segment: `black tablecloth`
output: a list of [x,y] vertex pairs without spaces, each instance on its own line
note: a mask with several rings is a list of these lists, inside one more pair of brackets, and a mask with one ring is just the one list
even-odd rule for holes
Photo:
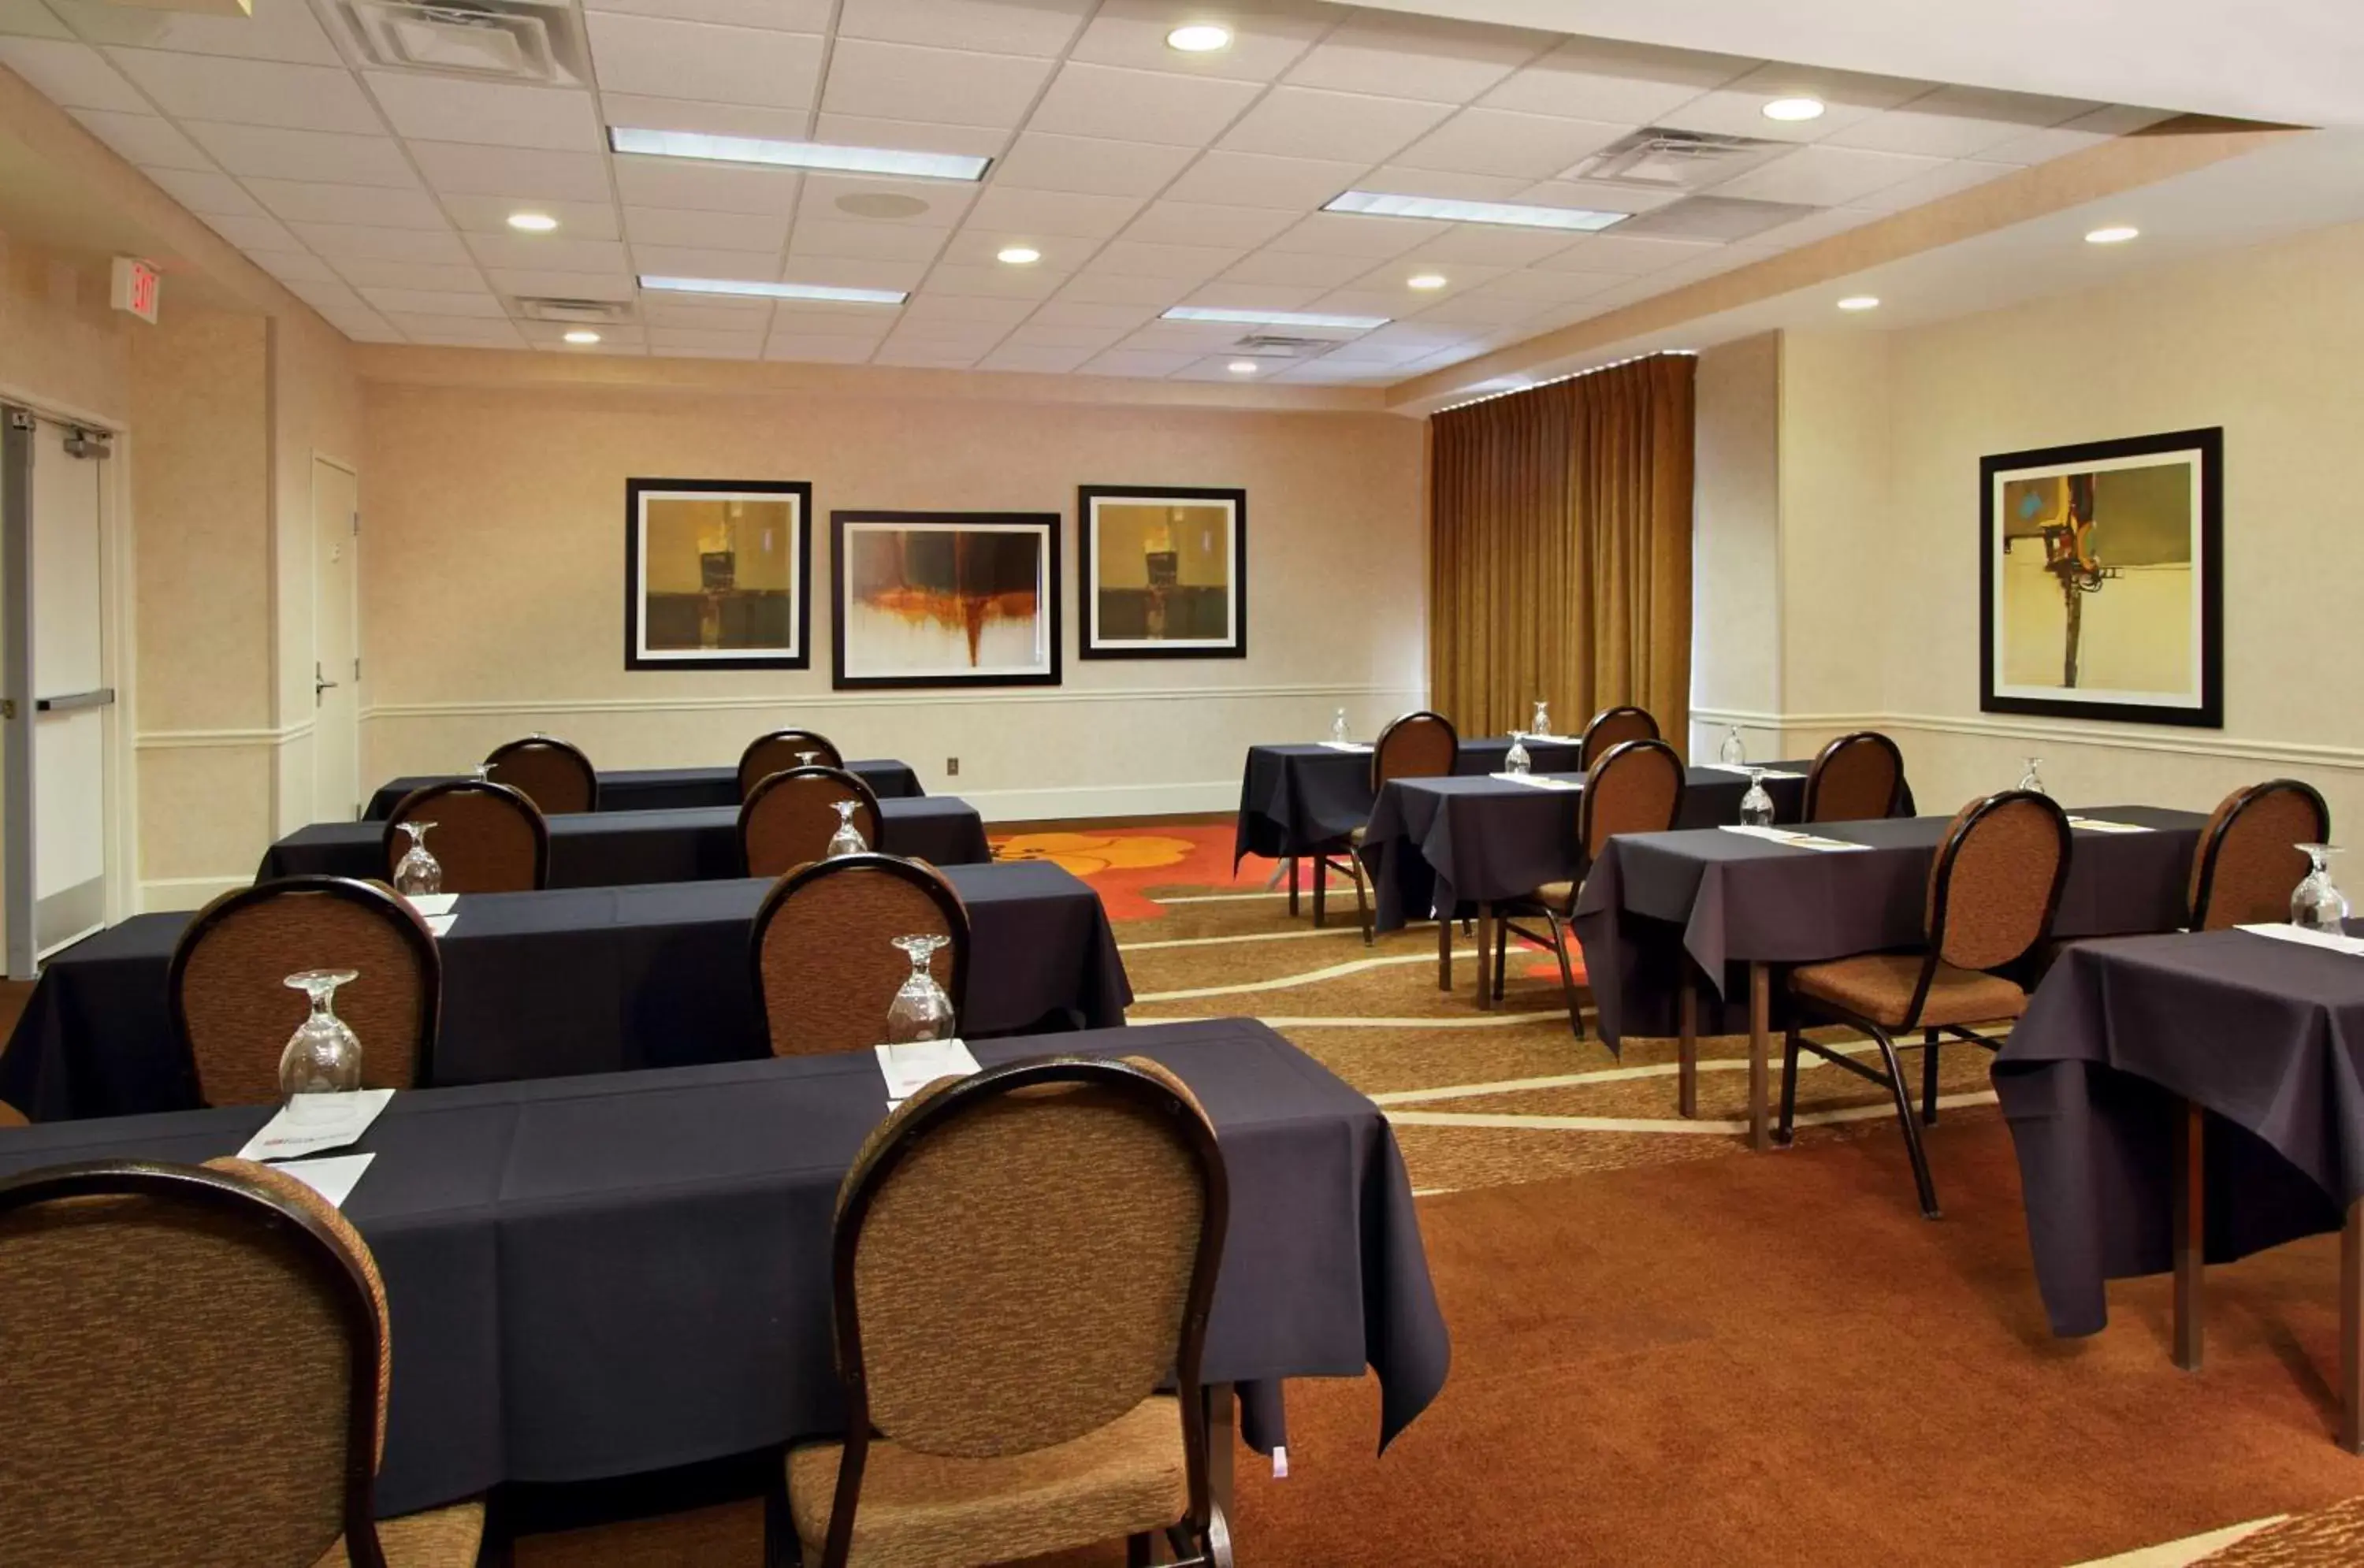
[[[831,1337],[829,1238],[836,1190],[860,1143],[886,1111],[876,1060],[862,1052],[398,1095],[359,1147],[378,1156],[345,1207],[379,1261],[391,1306],[393,1383],[378,1506],[390,1516],[480,1493],[501,1482],[571,1482],[638,1473],[834,1431],[842,1418]],[[1244,1435],[1261,1449],[1281,1439],[1278,1379],[1379,1374],[1383,1443],[1414,1418],[1441,1389],[1450,1357],[1406,1174],[1386,1119],[1370,1102],[1256,1022],[1224,1019],[977,1045],[986,1064],[1046,1051],[1146,1053],[1180,1074],[1214,1120],[1231,1178],[1231,1221],[1203,1364],[1208,1381],[1243,1384]],[[268,1116],[261,1107],[0,1130],[0,1174],[70,1160],[133,1156],[191,1162],[234,1151]]]
[[2055,1333],[2082,1336],[2106,1324],[2105,1280],[2166,1271],[2172,1266],[2173,1154],[2187,1100],[2204,1108],[2205,1257],[2225,1262],[2298,1237],[2340,1229],[2346,1206],[2364,1195],[2364,958],[2232,930],[2099,941],[2071,947],[2055,965],[1995,1062],[1992,1076],[2016,1148],[2038,1281]]
[[[1246,756],[1235,842],[1235,861],[1251,853],[1276,858],[1305,855],[1364,825],[1373,808],[1370,751],[1342,751],[1319,743],[1253,746]],[[1500,770],[1510,745],[1508,737],[1462,740],[1455,774],[1482,774]],[[1578,751],[1577,740],[1530,740],[1526,745],[1536,771],[1574,770]]]
[[[769,1048],[749,968],[750,922],[770,883],[736,881],[463,896],[454,925],[439,941],[445,972],[444,1003],[429,1081],[455,1084],[760,1058]],[[191,916],[178,912],[139,915],[50,959],[0,1062],[0,1097],[40,1120],[174,1110],[195,1105],[187,1060],[170,1026],[166,997],[169,958]],[[946,868],[972,914],[973,945],[963,1027],[976,1036],[1122,1025],[1131,990],[1098,895],[1063,867],[1044,862]]]
[[[563,815],[549,817],[551,846],[549,886],[577,888],[736,878],[742,874],[735,806]],[[986,862],[992,858],[977,811],[956,796],[883,799],[879,850],[945,865]],[[273,844],[264,854],[256,880],[306,873],[384,878],[383,822],[311,824]]]
[[[1432,908],[1524,896],[1544,883],[1570,878],[1576,868],[1576,824],[1583,774],[1551,774],[1580,787],[1556,791],[1483,775],[1392,781],[1373,806],[1362,856],[1372,876],[1378,929],[1388,930],[1430,915]],[[1687,828],[1736,822],[1748,783],[1746,775],[1715,768],[1689,768],[1681,821]],[[1766,780],[1779,820],[1793,820],[1801,814],[1806,762],[1774,762],[1762,765],[1799,775]]]
[[[599,812],[736,806],[740,802],[736,764],[718,767],[599,771]],[[892,760],[858,760],[846,762],[846,769],[862,777],[880,798],[917,797],[925,795],[914,771],[905,762]],[[444,774],[397,777],[381,787],[369,803],[364,818],[384,821],[402,797],[416,789],[465,776]]]
[[[1927,817],[1820,825],[1817,835],[1873,846],[1864,851],[1817,851],[1715,829],[1614,837],[1589,874],[1574,916],[1604,1038],[1614,1047],[1622,1032],[1669,1033],[1686,952],[1716,990],[1731,995],[1726,964],[1812,962],[1880,950],[1917,947],[1925,938],[1926,878],[1950,817]],[[2113,833],[2078,829],[2053,932],[2065,938],[2171,930],[2185,918],[2185,884],[2202,815],[2167,808],[2117,806],[2082,809],[2075,815],[2150,826],[2149,833]]]

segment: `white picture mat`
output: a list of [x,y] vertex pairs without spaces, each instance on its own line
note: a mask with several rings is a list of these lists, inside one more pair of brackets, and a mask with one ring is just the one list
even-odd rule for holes
[[1158,505],[1218,508],[1224,514],[1226,614],[1229,634],[1220,638],[1102,639],[1099,627],[1099,596],[1098,582],[1085,584],[1086,647],[1089,649],[1232,649],[1239,643],[1238,612],[1240,607],[1240,531],[1237,502],[1232,498],[1162,497],[1151,492],[1134,495],[1093,496],[1082,526],[1090,530],[1088,556],[1095,576],[1104,557],[1099,530],[1102,506],[1135,506]]
[[[637,658],[684,662],[770,657],[796,658],[803,654],[805,638],[804,533],[808,525],[802,495],[797,492],[675,490],[642,490],[637,495],[635,513],[634,653]],[[652,502],[669,500],[701,502],[743,501],[785,504],[789,507],[791,535],[786,545],[787,585],[791,634],[786,645],[715,649],[652,648],[648,642],[649,508]]]
[[[1054,537],[1048,524],[953,521],[875,521],[844,519],[841,535],[845,558],[834,566],[844,584],[837,612],[843,617],[843,675],[848,678],[904,678],[915,680],[1049,675],[1054,672],[1052,564]],[[1035,539],[1036,607],[1033,618],[1031,656],[1023,662],[998,662],[983,657],[973,666],[965,658],[914,659],[907,662],[865,662],[861,655],[890,640],[901,640],[908,649],[921,649],[935,638],[917,628],[906,638],[896,638],[884,623],[900,618],[886,612],[865,610],[856,603],[853,589],[853,562],[862,538],[870,534],[1003,533],[1026,535]]]

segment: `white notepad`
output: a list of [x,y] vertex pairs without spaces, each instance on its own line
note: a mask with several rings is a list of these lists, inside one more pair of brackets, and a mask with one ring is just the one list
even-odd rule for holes
[[945,1076],[965,1077],[982,1070],[963,1040],[953,1040],[877,1045],[875,1049],[885,1082],[890,1106],[898,1105],[930,1083]]
[[1373,751],[1373,746],[1369,744],[1348,741],[1325,740],[1318,743],[1326,749],[1346,752],[1367,753]]
[[440,939],[449,934],[456,923],[457,914],[453,913],[429,917],[425,921],[430,934]]
[[2364,938],[2326,933],[2283,923],[2241,924],[2237,929],[2258,936],[2312,946],[2351,955],[2364,955]]
[[273,1168],[305,1184],[328,1200],[331,1206],[340,1209],[374,1158],[373,1151],[357,1154],[282,1163]]
[[370,1089],[343,1094],[298,1095],[295,1106],[284,1106],[238,1152],[238,1158],[268,1162],[292,1160],[350,1145],[363,1136],[395,1095],[394,1089]]
[[430,921],[437,917],[451,915],[454,910],[458,895],[450,893],[426,895],[400,895],[413,910],[422,917]]
[[1520,784],[1541,789],[1564,791],[1580,789],[1583,785],[1579,782],[1536,774],[1516,774],[1506,773],[1495,773],[1489,775],[1493,779]]
[[1872,846],[1815,836],[1777,827],[1722,824],[1722,830],[1759,838],[1787,846],[1829,852],[1866,851]]
[[2071,815],[2067,819],[2071,828],[2107,833],[2142,833],[2157,830],[2147,825],[2092,818]]

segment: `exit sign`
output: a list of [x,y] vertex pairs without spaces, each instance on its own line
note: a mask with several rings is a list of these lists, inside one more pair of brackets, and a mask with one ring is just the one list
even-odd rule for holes
[[137,259],[118,257],[113,261],[111,302],[114,308],[129,313],[151,324],[157,322],[161,294],[161,275],[152,265]]

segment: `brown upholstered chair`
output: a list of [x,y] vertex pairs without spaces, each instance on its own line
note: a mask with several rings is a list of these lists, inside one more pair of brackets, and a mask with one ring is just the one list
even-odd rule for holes
[[0,1101],[0,1128],[29,1126],[28,1118],[13,1106],[4,1101]]
[[951,884],[926,863],[873,853],[816,862],[784,876],[764,897],[754,917],[751,944],[753,973],[774,1054],[786,1056],[865,1049],[884,1040],[887,1010],[912,966],[891,940],[901,934],[938,934],[951,939],[931,964],[958,1017],[964,1005],[971,929],[966,909]]
[[1167,1533],[1177,1562],[1229,1568],[1228,1528],[1212,1501],[1200,1355],[1229,1215],[1226,1173],[1211,1125],[1181,1081],[1148,1061],[1044,1057],[931,1084],[874,1131],[841,1186],[833,1244],[837,1361],[846,1395],[846,1440],[797,1446],[787,1454],[782,1503],[807,1564],[952,1565],[1029,1559],[1126,1536],[1133,1562],[1147,1563],[1154,1535]]
[[744,750],[737,769],[738,793],[743,802],[760,783],[769,775],[808,765],[802,761],[803,753],[813,754],[814,765],[842,770],[844,761],[838,748],[826,738],[807,729],[787,728],[759,737]]
[[374,1519],[374,1475],[383,1449],[390,1347],[385,1293],[367,1247],[334,1207],[290,1175],[228,1159],[205,1168],[117,1162],[54,1166],[0,1182],[0,1321],[37,1327],[0,1360],[0,1467],[15,1496],[0,1513],[0,1562],[106,1563],[112,1568],[466,1568],[478,1559],[484,1507],[474,1501],[398,1519]]
[[874,792],[861,777],[835,768],[817,766],[771,773],[761,779],[742,803],[738,818],[738,834],[747,875],[776,878],[800,865],[821,860],[840,823],[837,804],[849,799],[857,805],[851,819],[871,849],[879,847],[883,815]]
[[[1590,866],[1614,834],[1669,831],[1680,818],[1687,784],[1687,770],[1674,749],[1655,738],[1623,741],[1599,757],[1589,768],[1577,810],[1577,871],[1571,879],[1544,884],[1524,897],[1503,904],[1498,910],[1491,984],[1498,1003],[1504,992],[1509,937],[1513,933],[1538,944],[1547,941],[1556,956],[1572,1031],[1583,1039],[1580,989],[1586,980],[1581,951],[1571,953],[1568,926]],[[1544,934],[1514,922],[1538,917],[1546,923]],[[1480,985],[1487,984],[1481,954]]]
[[1579,741],[1578,767],[1588,770],[1612,749],[1630,740],[1660,740],[1660,730],[1656,719],[1644,708],[1622,704],[1601,709],[1588,724]]
[[[1935,1121],[1940,1041],[1946,1033],[1995,1051],[2002,1043],[1968,1027],[2019,1018],[2028,996],[2021,983],[1992,972],[2016,963],[2042,946],[2048,935],[2068,868],[2073,836],[2061,808],[2044,794],[2015,790],[1970,801],[1952,820],[1936,851],[1925,896],[1926,949],[1921,953],[1873,953],[1799,967],[1789,976],[1792,1005],[1786,1040],[1778,1142],[1792,1138],[1799,1055],[1803,1050],[1889,1090],[1895,1100],[1924,1217],[1941,1215],[1893,1037],[1923,1030],[1923,1121]],[[1873,1037],[1884,1067],[1875,1068],[1802,1035],[1802,1029],[1815,1016],[1850,1026]]]
[[[1388,780],[1403,778],[1435,777],[1452,775],[1457,762],[1459,743],[1456,730],[1449,720],[1433,711],[1418,710],[1397,717],[1382,730],[1371,752],[1370,781],[1374,801]],[[1313,895],[1314,920],[1317,927],[1326,925],[1326,891],[1331,870],[1343,870],[1352,878],[1356,893],[1358,919],[1366,947],[1375,941],[1374,920],[1367,882],[1360,856],[1366,828],[1355,828],[1346,837],[1316,849]],[[1294,864],[1292,861],[1292,906],[1294,899]]]
[[521,792],[544,816],[597,810],[597,775],[586,755],[572,743],[548,736],[534,735],[500,745],[485,758],[486,778]]
[[400,828],[405,821],[433,823],[426,846],[442,868],[441,887],[445,893],[468,894],[536,890],[548,884],[549,829],[542,812],[521,791],[495,782],[449,781],[422,787],[403,797],[390,812],[383,836],[385,866],[390,878],[410,842]]
[[357,977],[339,989],[334,1006],[362,1041],[364,1081],[371,1087],[407,1088],[429,1082],[442,980],[439,951],[430,931],[407,903],[375,884],[327,876],[302,876],[269,882],[222,895],[191,920],[175,947],[167,973],[167,1001],[172,1022],[189,1056],[200,1101],[216,1106],[272,1103],[279,1099],[278,1063],[283,1048],[309,1009],[307,996],[283,984],[287,975],[312,969],[351,969]]
[[1904,773],[1901,751],[1890,738],[1875,731],[1859,731],[1835,738],[1822,750],[1812,765],[1804,789],[1803,821],[1810,823],[1886,818],[1895,813],[1902,790]]
[[2189,928],[2194,930],[2218,929],[2247,923],[2282,922],[2289,917],[2292,893],[2309,870],[2308,859],[2294,845],[2328,842],[2330,825],[2328,806],[2317,790],[2299,780],[2278,779],[2236,790],[2217,806],[2199,838],[2189,883]]

